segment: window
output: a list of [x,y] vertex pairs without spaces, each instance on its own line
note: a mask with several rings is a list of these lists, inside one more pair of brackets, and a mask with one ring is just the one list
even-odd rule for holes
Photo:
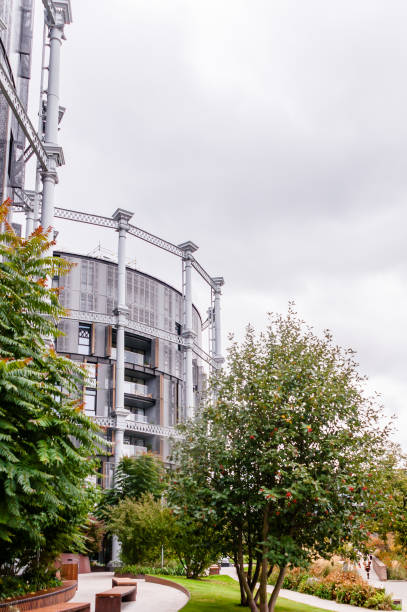
[[13,164],[14,158],[14,139],[13,134],[11,131],[10,133],[9,149],[8,156],[8,174],[10,181],[12,177]]
[[84,323],[79,323],[78,336],[78,353],[84,355],[89,355],[91,346],[91,325]]
[[84,401],[85,407],[85,414],[88,416],[95,416],[96,414],[96,390],[93,388],[86,388],[85,391]]
[[[175,323],[175,333],[179,336],[181,336],[182,332],[182,327],[180,323],[176,322]],[[178,351],[181,351],[182,349],[182,348],[181,344],[178,344]]]

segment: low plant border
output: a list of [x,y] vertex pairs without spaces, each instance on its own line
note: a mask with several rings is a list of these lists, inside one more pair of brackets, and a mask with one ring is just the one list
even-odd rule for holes
[[63,581],[62,586],[42,590],[35,593],[0,601],[0,610],[6,610],[11,606],[19,605],[21,612],[25,612],[27,610],[32,610],[39,609],[46,606],[66,602],[73,598],[77,589],[77,581],[73,580]]

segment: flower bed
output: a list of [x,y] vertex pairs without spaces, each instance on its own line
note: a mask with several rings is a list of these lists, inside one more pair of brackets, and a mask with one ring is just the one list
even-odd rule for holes
[[[288,589],[317,596],[323,599],[332,600],[342,603],[373,609],[386,610],[394,609],[391,597],[385,593],[385,589],[378,589],[371,586],[354,572],[345,572],[337,570],[332,572],[328,575],[318,577],[311,575],[304,570],[297,568],[288,571],[284,579],[282,587]],[[275,584],[278,572],[274,569],[269,581],[270,584]]]

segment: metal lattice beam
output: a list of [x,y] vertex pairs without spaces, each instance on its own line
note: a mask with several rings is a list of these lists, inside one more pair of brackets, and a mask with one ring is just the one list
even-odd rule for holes
[[0,88],[17,120],[29,142],[32,147],[35,154],[43,170],[47,170],[48,162],[48,157],[42,142],[41,141],[30,120],[26,111],[17,94],[15,89],[6,72],[4,67],[0,62]]
[[184,254],[180,248],[173,244],[158,237],[130,224],[128,232],[133,235],[145,241],[182,258]]
[[94,215],[77,211],[55,207],[54,216],[59,218],[95,225],[104,227],[108,227],[116,229],[118,228],[118,223],[111,218],[97,215]]
[[211,366],[215,368],[216,367],[216,363],[212,357],[198,345],[194,342],[192,350],[196,355],[206,362]]
[[192,260],[192,265],[193,267],[207,283],[211,288],[215,289],[215,285],[212,280],[212,279],[209,275],[195,259]]
[[113,315],[107,315],[107,314],[73,310],[68,309],[68,314],[62,318],[66,319],[101,323],[108,325],[114,325],[116,322],[116,317]]
[[152,327],[145,324],[134,321],[128,320],[126,323],[126,328],[129,328],[135,331],[159,338],[160,339],[180,345],[184,345],[185,341],[183,337],[177,335],[177,334],[165,331],[158,328]]
[[32,211],[33,209],[33,202],[32,200],[24,190],[19,188],[14,188],[14,193],[18,196],[25,206],[26,210],[28,210]]
[[[172,427],[164,427],[160,425],[147,423],[137,423],[126,420],[125,425],[126,430],[130,431],[134,431],[142,433],[146,433],[152,435],[157,435],[161,437],[172,437],[179,440],[182,436]],[[106,427],[115,428],[116,424],[115,419],[110,417],[101,417],[97,416],[92,419],[101,427]]]

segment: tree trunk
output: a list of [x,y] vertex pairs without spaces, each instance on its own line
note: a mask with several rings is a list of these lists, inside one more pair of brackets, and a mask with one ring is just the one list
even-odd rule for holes
[[267,554],[268,552],[268,547],[266,543],[268,535],[269,529],[269,519],[270,505],[267,505],[263,517],[262,540],[263,542],[262,553],[261,570],[259,592],[260,594],[260,606],[259,608],[260,612],[268,612],[267,593],[268,564]]
[[252,592],[247,581],[247,578],[244,571],[243,552],[243,539],[242,532],[243,531],[239,530],[238,537],[238,562],[236,565],[236,569],[241,587],[244,591],[247,597],[247,601],[246,606],[247,604],[252,612],[260,612],[254,600]]
[[274,612],[277,599],[284,580],[284,578],[287,568],[287,566],[282,566],[284,567],[280,567],[279,575],[270,598],[268,606],[268,612]]
[[[246,607],[248,606],[247,600],[247,596],[242,583],[239,578],[240,595],[241,599],[240,604],[241,606]],[[236,552],[234,555],[234,565],[237,571],[238,562],[238,558]]]

